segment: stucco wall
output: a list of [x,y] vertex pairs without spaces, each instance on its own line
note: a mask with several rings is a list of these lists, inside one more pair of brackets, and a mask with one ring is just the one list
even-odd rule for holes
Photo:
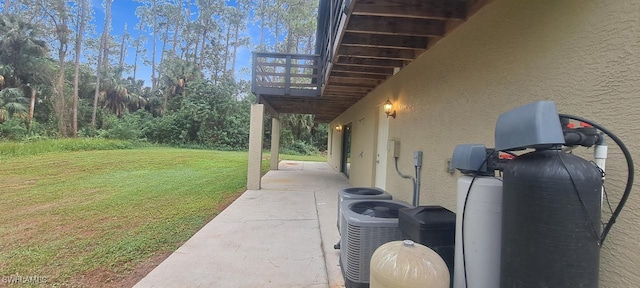
[[[351,184],[355,186],[372,186],[374,182],[377,112],[381,104],[389,97],[396,105],[398,116],[390,121],[389,138],[401,141],[400,169],[407,173],[412,171],[412,151],[424,150],[421,204],[438,204],[455,211],[455,180],[459,175],[445,173],[445,164],[457,143],[483,143],[490,147],[494,146],[493,131],[498,115],[517,106],[539,100],[554,100],[560,113],[577,115],[593,120],[609,128],[624,140],[636,158],[640,162],[640,136],[638,132],[640,109],[640,0],[597,1],[565,0],[496,0],[484,8],[458,29],[332,122],[331,127],[352,123],[354,133]],[[601,287],[640,287],[640,193],[636,184],[634,191],[602,250],[601,271]],[[615,206],[621,194],[624,183],[624,162],[618,149],[610,146],[610,157],[607,163],[607,188]],[[411,201],[411,183],[396,175],[391,158],[387,158],[387,189],[397,199]],[[341,139],[334,129],[332,141],[333,151],[329,157],[329,163],[339,170]]]

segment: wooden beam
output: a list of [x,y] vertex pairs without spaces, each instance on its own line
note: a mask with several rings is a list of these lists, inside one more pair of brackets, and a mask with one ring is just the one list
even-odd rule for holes
[[338,54],[342,56],[365,58],[382,59],[407,60],[412,61],[415,57],[414,50],[400,49],[380,48],[362,47],[358,47],[344,46],[339,48]]
[[346,79],[344,78],[340,78],[330,77],[329,79],[329,83],[337,83],[352,84],[356,84],[369,85],[376,86],[380,84],[381,80],[375,79],[356,79],[350,78]]
[[430,37],[442,37],[445,31],[444,26],[444,21],[440,20],[426,19],[421,19],[394,17],[368,16],[359,15],[352,15],[346,29],[347,32],[369,33],[373,34],[394,35],[419,36]]
[[467,15],[467,10],[466,1],[440,0],[356,0],[356,4],[353,11],[353,15],[391,16],[394,17],[405,17],[431,19],[446,19],[450,18],[457,19],[465,19]]
[[400,60],[373,59],[363,58],[347,57],[339,57],[337,62],[338,64],[349,65],[364,66],[387,67],[400,67],[398,68],[404,67],[405,63],[404,61]]
[[268,97],[262,97],[261,102],[262,103],[263,103],[265,108],[268,112],[273,118],[278,118],[279,120],[280,116],[278,112],[277,112],[269,102],[267,98]]
[[358,100],[362,98],[365,94],[354,93],[342,92],[331,92],[333,93],[328,93],[323,96],[327,98],[328,99],[343,99]]
[[372,88],[361,87],[349,86],[331,85],[327,85],[327,88],[325,89],[325,93],[337,92],[360,93],[368,93],[371,89]]
[[339,72],[333,71],[330,75],[330,77],[339,78],[363,79],[367,79],[386,80],[388,75],[374,74],[357,73],[353,72]]
[[426,49],[430,39],[427,37],[410,36],[388,35],[365,34],[359,33],[345,33],[345,34],[342,40],[342,45],[349,46],[372,47],[408,49]]
[[370,91],[372,87],[366,87],[351,85],[336,83],[327,83],[327,87],[325,90],[326,93],[335,92],[357,92],[366,93]]
[[350,83],[334,82],[337,80],[334,80],[329,82],[329,86],[339,87],[341,88],[336,88],[341,90],[344,88],[342,87],[354,88],[358,88],[371,89],[375,88],[378,84],[373,84],[365,83],[359,84],[361,83]]
[[393,75],[393,68],[377,67],[357,66],[345,65],[341,65],[337,64],[333,66],[332,71],[337,72],[347,72],[364,73],[368,74],[387,75]]

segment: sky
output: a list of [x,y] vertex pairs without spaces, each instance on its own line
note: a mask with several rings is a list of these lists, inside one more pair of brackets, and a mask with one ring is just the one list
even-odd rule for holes
[[[112,7],[112,26],[111,35],[117,38],[122,35],[125,24],[127,25],[127,30],[130,35],[135,38],[138,32],[134,28],[139,21],[135,13],[136,9],[140,4],[132,0],[114,0]],[[252,43],[251,47],[239,47],[237,53],[236,71],[235,75],[236,79],[240,79],[249,80],[251,75],[248,73],[243,73],[243,68],[251,68],[251,50],[258,45],[260,31],[258,26],[250,22],[245,32],[239,36],[250,36]],[[95,12],[93,22],[96,28],[97,35],[101,34],[104,28],[104,22],[105,12],[102,6],[102,0],[92,0],[93,8]],[[139,58],[136,78],[145,80],[145,86],[150,86],[151,80],[151,67],[144,65]],[[125,63],[132,65],[135,59],[135,46],[131,43],[126,49]],[[159,64],[162,41],[157,36],[157,42],[156,64]],[[149,52],[147,56],[150,60],[152,47],[152,37],[148,34],[146,48]],[[235,0],[231,1],[226,1],[227,5],[231,5],[235,6]],[[194,19],[197,17],[197,9],[194,4],[193,11],[195,12]],[[127,76],[132,75],[132,71],[126,73]]]

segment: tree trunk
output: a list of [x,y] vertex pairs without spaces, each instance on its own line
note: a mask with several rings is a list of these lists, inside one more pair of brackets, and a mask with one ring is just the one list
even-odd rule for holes
[[[77,120],[78,116],[79,89],[79,68],[81,52],[82,44],[82,40],[85,27],[86,11],[86,0],[81,0],[80,14],[80,18],[78,30],[76,35],[75,48],[75,56],[74,79],[74,85],[72,115],[72,123],[73,137],[77,139],[78,133],[78,124]],[[36,98],[32,96],[32,102]]]
[[138,43],[137,41],[136,46],[134,61],[133,73],[133,77],[134,81],[136,79],[137,67],[137,62],[139,51],[139,41]]
[[105,32],[103,30],[103,37],[101,37],[100,46],[98,50],[99,50],[99,54],[97,60],[97,68],[95,89],[94,96],[92,116],[92,119],[91,124],[93,128],[96,128],[96,118],[98,101],[100,90],[101,73],[102,67],[102,57],[104,41],[104,34]]
[[191,32],[191,0],[187,0],[187,6],[185,18],[186,20],[186,24],[185,26],[187,30],[186,33],[183,38],[187,39],[186,40],[185,47],[185,51],[183,51],[185,59],[183,60],[188,61],[189,57],[189,52],[191,44],[190,42]]
[[[166,46],[167,41],[168,41],[169,26],[167,23],[163,37],[163,43],[162,47],[160,63],[162,63],[164,59],[165,52]],[[160,74],[158,77],[159,78],[161,78]]]
[[223,70],[223,75],[226,75],[227,73],[227,63],[229,56],[230,51],[229,50],[229,44],[231,27],[231,23],[230,19],[227,23],[227,33],[225,41],[225,56]]
[[292,52],[293,44],[292,46],[293,38],[293,32],[291,28],[291,25],[289,25],[286,40],[286,53],[290,53]]
[[106,0],[105,22],[104,27],[103,35],[104,39],[103,48],[103,58],[102,63],[104,66],[104,70],[107,71],[109,67],[109,49],[110,43],[109,43],[111,24],[111,9],[113,1],[114,0]]
[[199,68],[202,69],[204,62],[205,55],[202,54],[205,53],[206,41],[208,30],[207,28],[209,24],[209,19],[208,17],[205,21],[205,25],[203,31],[202,40],[202,44],[199,61]]
[[65,75],[64,75],[66,52],[66,44],[62,43],[61,42],[58,50],[59,64],[59,69],[56,86],[57,101],[56,102],[58,118],[58,125],[59,133],[64,137],[68,136],[65,121],[65,105],[66,107],[64,92],[64,85]]
[[232,60],[231,66],[232,64],[231,71],[231,76],[234,77],[235,73],[236,55],[238,46],[239,28],[239,23],[236,23],[235,32],[235,38],[232,57],[231,62]]
[[30,87],[31,96],[30,103],[29,118],[29,122],[30,124],[33,120],[34,116],[34,112],[36,96],[36,90],[34,87]]
[[198,31],[194,31],[196,32],[195,46],[193,59],[193,63],[196,64],[198,61],[198,52],[200,40],[200,33],[199,35]]
[[178,25],[175,25],[174,33],[173,37],[172,50],[174,58],[176,56],[177,56],[176,48],[177,44],[178,34]]
[[124,67],[124,47],[127,35],[127,30],[126,32],[127,26],[127,24],[125,23],[123,31],[121,44],[120,47],[119,67],[121,69],[125,68]]
[[166,111],[167,107],[168,100],[168,96],[169,92],[168,89],[169,88],[165,89],[163,97],[163,108],[161,114],[162,115],[164,115]]
[[156,57],[156,38],[157,36],[156,17],[155,13],[156,9],[156,0],[152,0],[152,9],[153,13],[152,18],[153,39],[152,50],[152,69],[151,73],[152,86],[151,91],[154,92],[156,87],[156,73],[155,75],[156,69],[155,59]]
[[5,0],[4,7],[3,15],[7,15],[10,7],[10,1],[12,0]]
[[135,52],[134,63],[133,77],[134,81],[136,79],[137,67],[137,63],[138,57],[140,50],[139,51],[141,42],[140,37],[140,32],[143,28],[142,23],[144,22],[140,21],[139,24],[137,31],[138,29],[138,37],[136,40],[136,48]]
[[111,21],[111,5],[114,0],[105,0],[106,6],[105,19],[104,28],[103,32],[99,51],[97,67],[97,73],[93,107],[92,120],[92,125],[95,129],[96,125],[96,118],[100,84],[102,71],[101,70],[105,71],[108,66],[108,55],[104,55],[108,53],[108,40],[109,32]]
[[275,27],[275,41],[274,52],[278,52],[278,48],[279,26],[279,22],[278,18],[276,18]]
[[266,0],[262,0],[261,3],[261,18],[260,33],[260,37],[259,44],[261,47],[264,43],[264,36],[265,24],[266,4]]

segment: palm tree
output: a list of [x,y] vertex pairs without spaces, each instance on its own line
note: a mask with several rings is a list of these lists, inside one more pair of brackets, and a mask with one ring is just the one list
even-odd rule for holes
[[[19,18],[15,15],[0,15],[0,62],[5,64],[13,69],[13,73],[15,78],[23,83],[28,83],[38,77],[33,77],[39,73],[40,60],[47,55],[48,51],[45,41],[39,39],[41,31],[37,30],[35,26]],[[5,82],[7,77],[5,76]]]
[[107,72],[101,80],[101,82],[98,100],[102,107],[107,109],[117,116],[123,116],[132,98],[136,98],[138,96],[131,94],[121,79],[122,69],[118,67],[116,67]]
[[48,52],[45,41],[39,39],[41,32],[33,25],[12,14],[13,15],[0,15],[0,63],[4,63],[5,65],[0,66],[0,76],[2,79],[0,85],[0,91],[6,87],[23,88],[20,90],[14,90],[11,94],[15,93],[15,91],[22,91],[24,97],[31,97],[29,120],[33,119],[33,112],[35,103],[36,91],[35,86],[46,83],[50,83],[53,76],[51,72],[53,69],[49,59],[44,58]]
[[161,84],[164,89],[163,109],[163,113],[166,112],[168,99],[178,94],[185,96],[185,88],[188,82],[198,79],[202,79],[203,75],[201,71],[194,63],[183,60],[177,57],[173,57],[164,60],[161,64],[160,67],[162,77],[161,80]]
[[294,136],[296,140],[304,141],[308,140],[310,134],[313,126],[313,116],[309,114],[288,114],[283,117],[282,122],[283,127],[287,128],[291,131]]
[[14,117],[22,118],[26,118],[27,113],[28,109],[28,104],[27,99],[23,96],[24,92],[18,88],[7,88],[0,91],[0,124],[7,120]]

